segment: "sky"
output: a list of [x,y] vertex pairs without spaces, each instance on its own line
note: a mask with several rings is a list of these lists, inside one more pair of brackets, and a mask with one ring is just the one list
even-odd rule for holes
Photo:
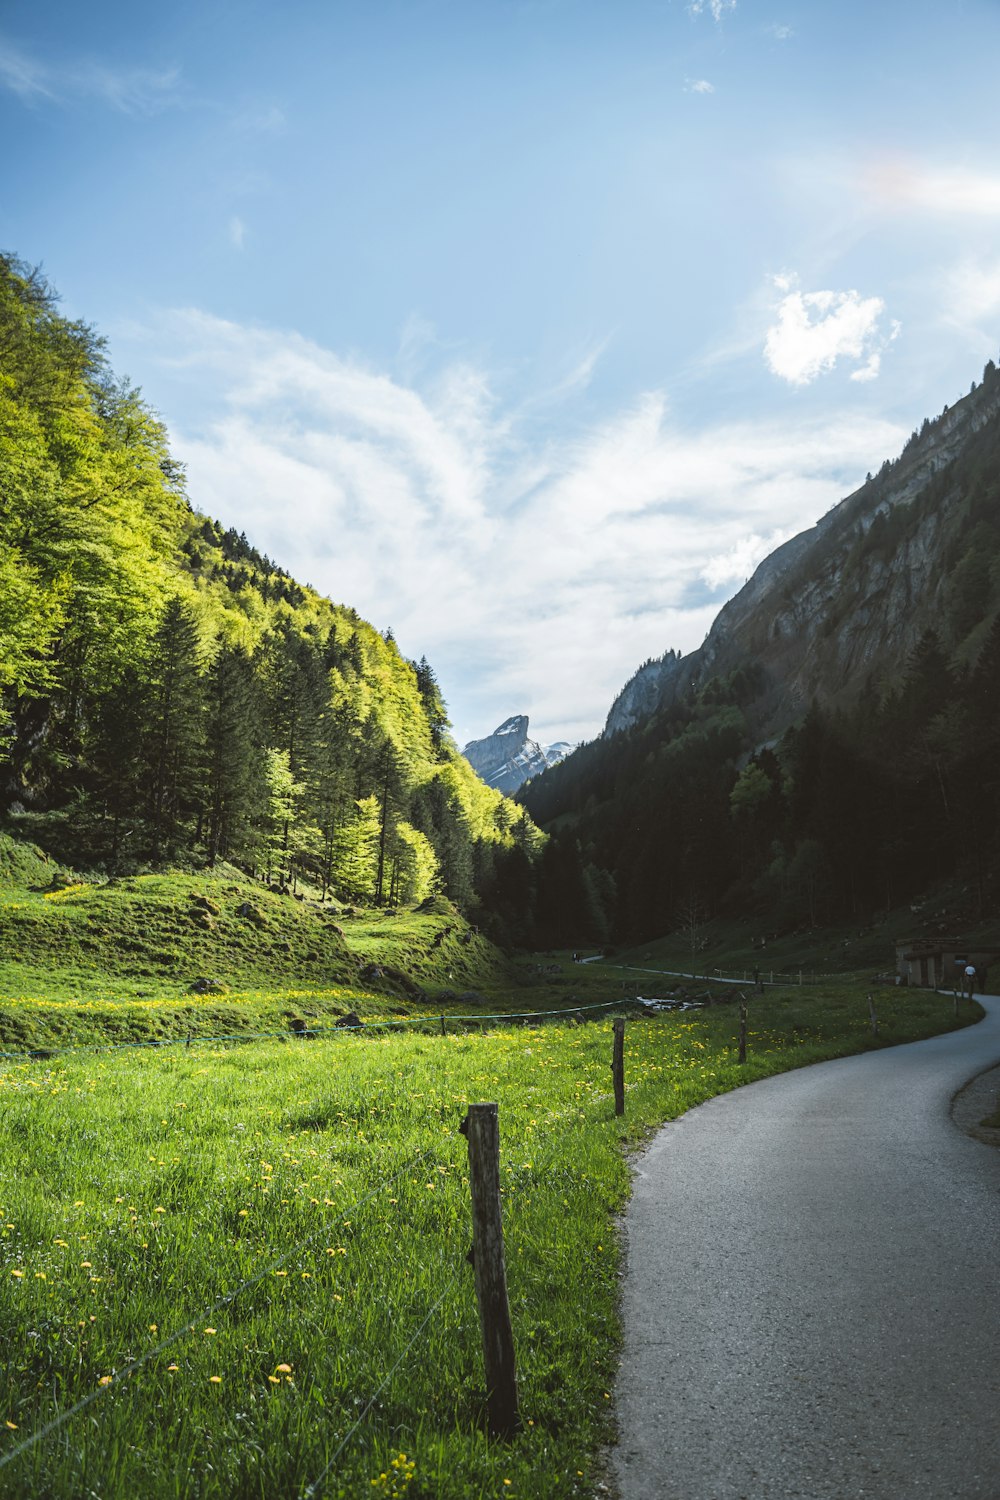
[[163,0],[158,4],[0,0],[0,247],[44,268],[68,316],[86,318],[107,337],[110,361],[164,418],[194,506],[235,527],[289,572],[394,634],[402,652],[435,668],[459,745],[524,712],[541,741],[592,739],[618,690],[646,658],[697,648],[719,609],[777,544],[809,526],[900,449],[911,430],[965,393],[1000,346],[1000,0],[239,0]]

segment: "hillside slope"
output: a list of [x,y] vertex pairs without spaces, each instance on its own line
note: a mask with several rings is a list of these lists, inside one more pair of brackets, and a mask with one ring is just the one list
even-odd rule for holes
[[[863,921],[949,878],[964,884],[969,908],[986,917],[1000,900],[995,854],[1000,825],[1000,376],[991,361],[970,395],[913,434],[902,454],[810,529],[775,551],[720,613],[701,648],[684,658],[671,651],[640,668],[613,705],[603,735],[533,781],[521,796],[535,819],[556,835],[545,864],[565,871],[559,901],[550,901],[543,931],[638,941],[679,925],[695,929],[712,913],[744,914],[763,935],[840,921]],[[587,890],[603,892],[599,911]]]
[[405,660],[392,637],[296,581],[234,530],[226,531],[192,506],[162,425],[133,388],[113,376],[95,330],[60,316],[54,292],[37,273],[10,256],[0,256],[0,820],[78,868],[123,874],[169,865],[210,866],[224,859],[293,888],[301,880],[346,899],[417,903],[439,888],[467,911],[480,908],[513,852],[531,855],[540,841],[527,816],[477,778],[451,739],[444,700],[429,663]]

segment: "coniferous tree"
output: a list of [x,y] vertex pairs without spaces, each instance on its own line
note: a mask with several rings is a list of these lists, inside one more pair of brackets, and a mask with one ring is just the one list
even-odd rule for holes
[[205,678],[205,730],[202,773],[205,814],[205,846],[209,865],[214,865],[218,859],[241,859],[251,850],[251,831],[257,813],[264,803],[265,784],[257,692],[251,661],[242,647],[221,646]]
[[89,769],[94,804],[100,808],[100,821],[90,827],[90,836],[114,874],[122,864],[138,859],[145,849],[148,831],[143,785],[144,716],[144,684],[140,669],[135,666],[99,701],[91,727]]
[[200,636],[191,608],[175,595],[168,601],[154,639],[148,683],[148,714],[144,758],[149,790],[150,849],[154,859],[178,852],[184,841],[184,832],[196,809],[197,768],[201,759],[204,727]]

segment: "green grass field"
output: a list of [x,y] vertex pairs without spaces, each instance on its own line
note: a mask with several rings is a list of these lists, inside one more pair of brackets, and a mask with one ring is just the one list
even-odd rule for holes
[[[0,1078],[0,1150],[3,1160],[0,1326],[6,1354],[0,1388],[0,1495],[23,1497],[306,1497],[567,1497],[593,1494],[595,1454],[613,1434],[612,1389],[617,1351],[618,1216],[629,1193],[625,1145],[705,1098],[748,1080],[872,1044],[863,992],[848,986],[772,992],[751,1002],[750,1060],[737,1064],[735,1007],[629,1020],[626,1038],[626,1117],[613,1117],[610,1022],[507,1027],[445,1037],[401,1031],[214,1047],[199,1044],[8,1063]],[[507,1262],[525,1431],[510,1444],[489,1443],[473,1274],[465,1259],[471,1228],[464,1138],[456,1130],[467,1103],[499,1101]],[[922,992],[890,991],[880,997],[881,1042],[929,1034],[954,1024],[951,1002]]]

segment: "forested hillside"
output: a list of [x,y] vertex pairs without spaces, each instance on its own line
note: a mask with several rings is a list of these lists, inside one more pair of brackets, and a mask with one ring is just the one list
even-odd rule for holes
[[746,916],[762,933],[867,918],[948,879],[958,880],[969,918],[993,913],[1000,902],[996,868],[1000,834],[1000,377],[992,361],[961,403],[912,435],[904,451],[813,528],[772,555],[722,613],[699,652],[646,664],[621,696],[606,734],[532,782],[521,796],[537,821],[555,833],[542,866],[563,875],[539,910],[540,934],[640,939],[719,914]]
[[41,276],[10,256],[0,256],[0,814],[9,826],[78,867],[125,873],[151,865],[236,863],[280,882],[310,881],[347,899],[415,902],[439,888],[468,911],[486,899],[504,910],[540,840],[527,814],[479,781],[451,740],[444,702],[430,665],[405,661],[392,638],[297,582],[234,530],[227,531],[193,509],[162,425],[133,388],[113,375],[96,331],[60,315],[54,293]]

